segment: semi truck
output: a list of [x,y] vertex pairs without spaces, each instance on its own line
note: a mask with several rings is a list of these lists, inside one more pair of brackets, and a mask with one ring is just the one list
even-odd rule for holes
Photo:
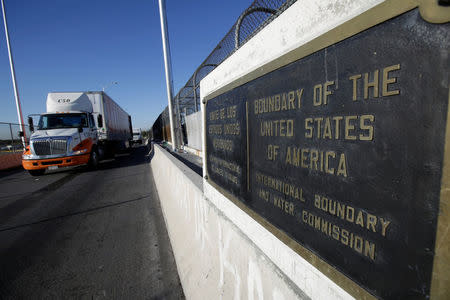
[[142,144],[143,141],[142,132],[140,128],[136,128],[134,129],[133,130],[133,139],[132,141],[134,144],[139,143],[137,144]]
[[47,95],[46,112],[40,115],[36,130],[34,130],[33,119],[29,116],[28,121],[32,133],[29,143],[25,149],[22,158],[22,165],[31,175],[36,176],[44,174],[46,170],[52,170],[60,168],[87,164],[92,169],[97,168],[99,161],[104,158],[113,157],[115,152],[128,149],[133,138],[131,117],[115,102],[105,93],[101,91],[87,91],[83,92],[52,92]]

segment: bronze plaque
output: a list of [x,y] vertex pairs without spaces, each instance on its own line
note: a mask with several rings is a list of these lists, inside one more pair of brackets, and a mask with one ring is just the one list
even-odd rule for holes
[[206,105],[206,158],[208,179],[243,203],[293,239],[339,270],[375,296],[387,299],[412,298],[427,298],[429,294],[439,204],[449,93],[448,88],[450,31],[449,24],[438,25],[427,23],[413,10],[308,56],[209,100]]

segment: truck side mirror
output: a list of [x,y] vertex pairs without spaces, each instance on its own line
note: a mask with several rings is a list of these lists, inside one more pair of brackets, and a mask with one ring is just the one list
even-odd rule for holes
[[83,132],[83,128],[81,124],[78,128],[78,132],[81,133]]
[[28,117],[28,121],[29,129],[31,132],[34,132],[34,128],[33,121],[32,117]]
[[99,114],[97,119],[98,127],[103,127],[103,119],[101,114]]

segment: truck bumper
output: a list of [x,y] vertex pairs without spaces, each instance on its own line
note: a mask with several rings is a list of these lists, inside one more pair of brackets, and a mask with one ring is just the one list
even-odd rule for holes
[[33,170],[46,169],[51,166],[66,167],[80,165],[89,163],[90,153],[81,155],[74,156],[70,156],[50,159],[32,160],[22,160],[22,164],[25,170]]

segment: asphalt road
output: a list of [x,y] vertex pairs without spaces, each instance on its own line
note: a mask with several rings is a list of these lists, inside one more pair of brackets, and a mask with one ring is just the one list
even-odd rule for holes
[[146,145],[134,149],[130,155],[122,155],[114,160],[102,162],[98,171],[88,171],[83,168],[53,172],[39,177],[33,177],[23,170],[0,172],[0,299],[180,299],[184,298],[154,183],[149,163],[152,157]]

